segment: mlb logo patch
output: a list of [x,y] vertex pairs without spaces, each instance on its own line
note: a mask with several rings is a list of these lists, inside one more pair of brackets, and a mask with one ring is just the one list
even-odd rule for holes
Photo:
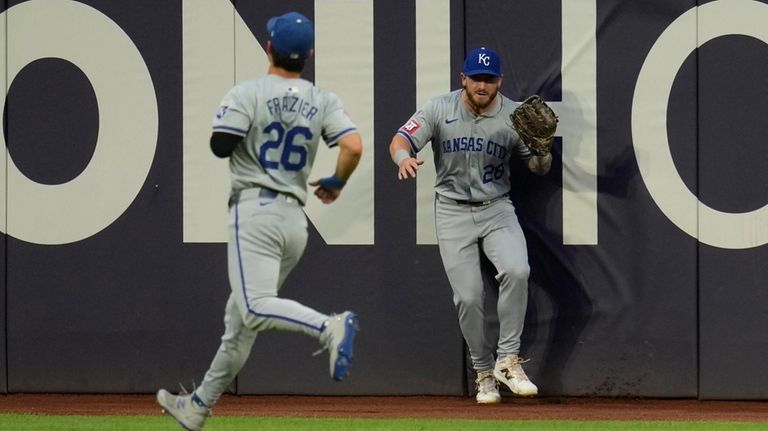
[[420,127],[420,124],[414,120],[409,120],[401,129],[410,135],[411,135],[417,131]]

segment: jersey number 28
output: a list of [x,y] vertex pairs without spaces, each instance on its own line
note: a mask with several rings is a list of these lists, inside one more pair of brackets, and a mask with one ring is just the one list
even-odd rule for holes
[[500,163],[502,164],[496,165],[491,164],[484,166],[483,183],[485,184],[491,182],[495,180],[499,180],[503,177],[504,173],[504,163]]
[[309,128],[301,126],[294,127],[286,131],[283,125],[279,122],[271,122],[263,131],[263,133],[272,136],[272,132],[276,132],[276,138],[268,140],[261,145],[259,152],[259,160],[262,166],[267,169],[279,169],[281,165],[285,170],[292,171],[299,171],[307,164],[307,149],[303,146],[294,144],[294,140],[297,135],[304,137],[309,142],[312,138],[312,134]]

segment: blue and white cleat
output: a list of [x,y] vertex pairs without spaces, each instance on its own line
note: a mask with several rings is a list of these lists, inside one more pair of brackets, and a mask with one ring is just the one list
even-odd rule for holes
[[163,412],[173,417],[185,430],[192,431],[201,431],[207,418],[211,414],[209,408],[194,394],[178,395],[174,395],[164,389],[160,389],[156,394],[157,402],[162,408]]
[[359,329],[358,319],[356,314],[350,311],[339,314],[330,316],[324,331],[328,331],[326,337],[326,344],[330,354],[330,374],[333,379],[339,381],[343,380],[349,373],[349,369],[353,359],[353,346],[355,336]]

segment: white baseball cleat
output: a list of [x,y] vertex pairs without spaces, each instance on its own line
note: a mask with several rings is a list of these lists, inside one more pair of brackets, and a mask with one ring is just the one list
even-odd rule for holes
[[477,389],[476,400],[478,404],[496,404],[501,402],[501,398],[498,387],[498,383],[493,374],[492,370],[477,372],[476,387]]
[[201,431],[207,418],[211,414],[210,410],[195,394],[179,395],[174,395],[163,389],[159,389],[156,396],[158,404],[162,407],[163,412],[171,416],[185,429],[189,431]]
[[515,395],[524,396],[534,396],[538,394],[538,388],[532,383],[523,370],[521,364],[526,361],[522,361],[517,354],[511,354],[497,361],[493,373],[497,380],[507,386]]
[[337,315],[331,315],[324,328],[326,344],[330,354],[330,374],[333,379],[339,381],[343,380],[349,373],[349,369],[353,359],[353,345],[355,336],[359,328],[357,315],[351,311],[347,311]]

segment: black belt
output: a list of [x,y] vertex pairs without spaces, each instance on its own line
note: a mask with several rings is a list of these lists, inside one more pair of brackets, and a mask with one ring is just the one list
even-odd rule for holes
[[479,201],[459,200],[450,198],[437,194],[436,195],[438,200],[442,202],[454,203],[454,204],[471,206],[475,207],[480,206],[485,206],[495,202],[501,199],[509,197],[509,192],[502,195],[492,199],[483,201]]
[[292,200],[299,201],[291,194],[277,191],[269,188],[263,187],[256,187],[252,188],[246,189],[236,191],[230,194],[228,205],[230,208],[234,205],[239,202],[242,193],[256,193],[257,191],[259,197],[262,198],[273,199],[281,195],[285,196],[286,200]]

